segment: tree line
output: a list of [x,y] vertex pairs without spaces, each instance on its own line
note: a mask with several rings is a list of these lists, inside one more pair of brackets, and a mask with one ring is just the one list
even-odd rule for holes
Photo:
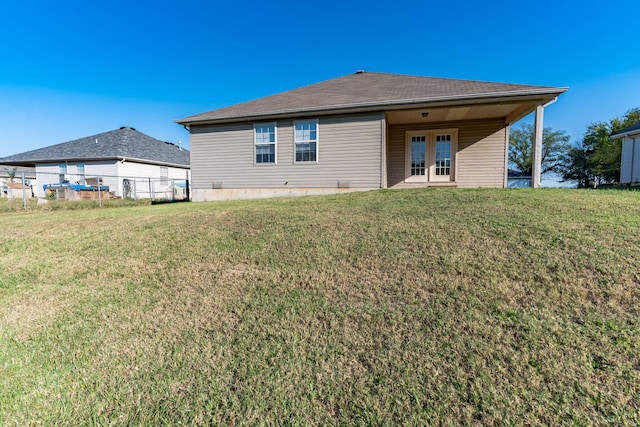
[[[541,174],[554,173],[560,177],[562,182],[574,182],[578,188],[582,188],[617,182],[620,177],[621,153],[621,138],[612,139],[611,136],[635,124],[640,122],[640,107],[629,110],[620,117],[613,118],[608,122],[597,122],[589,125],[586,132],[581,140],[572,144],[568,135],[562,130],[555,130],[547,127],[543,129]],[[509,163],[511,167],[528,176],[532,174],[533,157],[532,152],[534,133],[533,125],[524,123],[510,132]]]

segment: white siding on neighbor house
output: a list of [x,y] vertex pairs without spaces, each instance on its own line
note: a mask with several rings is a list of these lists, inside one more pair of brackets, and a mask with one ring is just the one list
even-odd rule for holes
[[[67,162],[67,177],[72,184],[80,180],[77,168],[77,163],[84,163],[85,167],[85,178],[91,178],[101,176],[103,177],[103,185],[109,186],[111,190],[117,187],[118,181],[116,177],[117,173],[117,168],[116,161],[102,161],[98,162]],[[60,172],[60,164],[66,162],[55,162],[57,163],[36,164],[36,172],[38,184],[37,192],[34,188],[34,192],[37,197],[44,197],[45,193],[43,189],[43,185],[48,184],[55,184],[60,182],[59,176]]]
[[640,183],[640,135],[636,135],[634,139],[634,154],[632,162],[631,183]]
[[620,183],[640,183],[640,134],[632,136],[628,136],[623,139],[622,146],[621,169]]
[[351,188],[379,188],[381,184],[381,147],[384,129],[384,113],[318,117],[317,162],[294,163],[294,143],[293,120],[277,120],[276,164],[255,164],[253,122],[225,125],[191,126],[191,164],[194,189],[212,189],[215,183],[221,183],[224,189],[259,188],[336,188],[339,181],[350,181]]
[[[155,165],[139,163],[128,161],[126,161],[120,165],[120,175],[123,177],[156,178],[161,178],[161,165]],[[167,179],[188,179],[188,169],[166,166],[168,171]]]
[[634,142],[631,138],[625,137],[622,142],[621,164],[620,181],[622,183],[630,183],[632,180],[631,169],[632,171],[633,151],[633,144]]
[[59,163],[53,164],[36,164],[36,180],[38,184],[37,188],[34,188],[34,193],[36,197],[44,197],[45,193],[42,187],[47,184],[54,184],[59,182]]
[[[170,190],[170,180],[174,179],[179,180],[190,179],[189,169],[160,165],[146,164],[130,161],[120,162],[119,196],[123,197],[123,180],[128,179],[132,181],[135,197],[140,198],[145,198],[149,197],[149,183],[151,187],[156,192],[164,189],[166,191]],[[161,171],[164,166],[167,170],[166,176],[167,182],[163,183],[159,181],[162,177]]]
[[117,193],[118,185],[118,161],[114,160],[109,161],[89,162],[85,162],[86,178],[95,178],[99,177],[102,178],[102,184],[109,187],[109,191]]
[[389,187],[403,183],[405,179],[405,148],[406,132],[414,130],[449,129],[458,128],[458,135],[455,184],[459,187],[504,187],[506,170],[505,164],[507,133],[504,121],[500,119],[486,120],[394,125],[389,126],[387,149],[388,173],[387,179]]
[[[109,191],[114,193],[117,197],[122,197],[123,193],[122,185],[125,178],[143,180],[148,178],[157,179],[161,177],[160,172],[161,165],[144,164],[131,161],[122,162],[117,160],[105,161],[67,162],[67,177],[72,184],[80,180],[77,168],[77,163],[84,163],[85,167],[85,178],[102,178],[102,183],[109,187]],[[39,184],[37,191],[34,187],[34,192],[37,197],[45,197],[43,185],[59,183],[59,173],[60,169],[59,165],[65,162],[56,162],[58,163],[36,164],[36,170],[37,180]],[[167,166],[168,179],[187,179],[188,169]]]

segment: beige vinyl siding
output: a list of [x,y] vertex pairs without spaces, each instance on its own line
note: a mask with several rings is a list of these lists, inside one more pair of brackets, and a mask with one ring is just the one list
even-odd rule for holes
[[229,125],[191,126],[191,160],[193,189],[211,189],[214,183],[222,183],[223,188],[336,188],[339,180],[351,181],[351,188],[379,188],[381,184],[381,148],[385,117],[381,114],[318,117],[318,129],[317,162],[294,163],[294,143],[293,120],[277,120],[276,164],[255,164],[253,122]]
[[389,126],[389,132],[387,146],[388,172],[387,178],[389,187],[402,183],[405,178],[405,136],[407,131],[416,130],[447,129],[458,128],[458,142],[457,146],[455,183],[460,187],[504,187],[505,177],[505,150],[507,134],[505,121],[499,120],[487,120],[451,122],[393,125]]
[[457,160],[458,164],[456,181],[459,187],[505,187],[505,169],[506,143],[507,133],[505,123],[501,120],[489,121],[476,122],[472,125],[463,127],[459,133],[458,152]]

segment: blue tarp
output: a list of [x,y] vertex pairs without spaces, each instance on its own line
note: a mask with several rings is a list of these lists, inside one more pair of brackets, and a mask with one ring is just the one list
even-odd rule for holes
[[[70,188],[78,192],[83,190],[88,191],[98,191],[98,187],[97,186],[93,186],[81,184],[59,183],[55,184],[46,184],[42,186],[45,191],[48,189],[53,190],[55,189]],[[109,186],[101,185],[99,190],[107,192],[109,191]]]

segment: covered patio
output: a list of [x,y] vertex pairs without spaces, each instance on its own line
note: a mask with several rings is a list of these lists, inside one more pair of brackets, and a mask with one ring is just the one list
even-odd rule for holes
[[533,146],[534,164],[532,180],[532,187],[539,187],[544,109],[557,99],[557,94],[545,92],[539,94],[494,96],[460,100],[443,100],[409,108],[388,109],[385,114],[386,128],[384,171],[383,176],[387,179],[383,187],[396,188],[423,186],[448,186],[465,187],[470,186],[507,187],[508,169],[509,126],[535,111],[535,138]]

